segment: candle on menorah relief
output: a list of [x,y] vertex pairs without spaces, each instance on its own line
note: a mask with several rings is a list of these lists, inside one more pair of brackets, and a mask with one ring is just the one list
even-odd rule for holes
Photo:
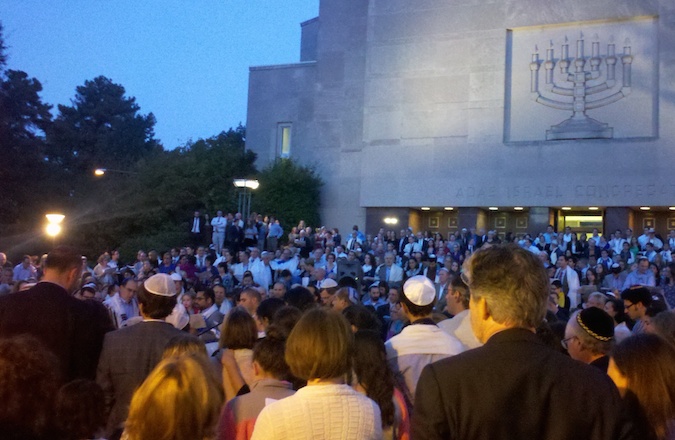
[[612,56],[611,57],[615,56],[615,44],[611,43],[613,44],[608,44],[608,56]]
[[599,42],[593,42],[592,45],[592,57],[597,58],[599,55]]
[[582,39],[578,40],[577,41],[577,58],[583,58],[584,56],[584,40]]

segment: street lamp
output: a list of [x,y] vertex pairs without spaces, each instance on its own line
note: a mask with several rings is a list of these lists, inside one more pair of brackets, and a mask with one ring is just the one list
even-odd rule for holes
[[130,171],[121,170],[105,168],[96,168],[94,171],[94,175],[98,177],[104,176],[107,173],[117,173],[121,174],[134,175],[138,174],[138,173]]
[[62,230],[61,224],[65,217],[63,214],[53,213],[49,214],[46,214],[46,216],[48,223],[45,229],[46,232],[52,239],[54,245],[56,240],[57,235],[59,235]]
[[252,191],[259,187],[259,180],[241,179],[234,179],[233,182],[234,186],[239,189],[238,196],[238,212],[242,213],[243,218],[247,220],[250,214],[251,201]]

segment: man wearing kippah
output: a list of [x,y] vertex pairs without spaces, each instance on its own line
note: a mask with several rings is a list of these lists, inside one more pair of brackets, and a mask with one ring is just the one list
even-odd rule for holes
[[598,369],[574,360],[547,346],[536,334],[536,328],[544,321],[549,292],[549,279],[541,261],[535,255],[515,244],[505,244],[477,250],[464,265],[463,279],[470,288],[470,315],[472,330],[483,346],[425,366],[418,382],[411,427],[411,438],[418,440],[445,439],[536,440],[625,440],[635,438],[633,425],[625,421],[620,394],[609,377]]
[[571,358],[595,367],[606,373],[609,362],[608,354],[614,340],[614,323],[612,317],[603,310],[596,307],[590,307],[581,311],[575,312],[568,321],[565,331],[565,338],[561,341],[563,346],[568,352]]
[[415,392],[418,380],[423,368],[430,363],[461,353],[467,348],[457,339],[439,328],[431,318],[436,299],[436,290],[433,282],[423,275],[418,275],[410,278],[404,283],[401,299],[402,310],[411,324],[403,329],[400,333],[387,341],[385,345],[387,360],[396,376],[404,380],[399,385],[410,407],[414,404]]
[[133,394],[160,360],[166,345],[173,337],[183,335],[188,338],[193,337],[177,329],[165,320],[177,305],[175,283],[168,274],[156,274],[147,279],[138,289],[139,311],[144,321],[106,334],[98,366],[96,380],[105,392],[106,408],[109,412],[106,435],[108,439],[116,432],[121,430],[128,414],[128,407]]

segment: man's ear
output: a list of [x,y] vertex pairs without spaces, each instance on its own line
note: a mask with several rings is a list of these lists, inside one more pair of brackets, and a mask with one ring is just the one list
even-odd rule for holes
[[252,363],[254,375],[256,376],[260,376],[261,375],[263,370],[262,369],[257,361],[253,361]]
[[478,298],[472,297],[471,301],[470,308],[475,310],[475,314],[482,320],[486,320],[491,317],[491,313],[488,306],[486,299],[483,297]]

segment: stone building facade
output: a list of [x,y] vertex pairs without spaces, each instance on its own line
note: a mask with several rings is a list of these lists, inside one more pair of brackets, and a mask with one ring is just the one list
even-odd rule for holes
[[383,0],[356,1],[322,0],[318,17],[303,23],[299,63],[250,67],[246,147],[256,152],[261,167],[278,158],[290,157],[316,167],[326,184],[321,199],[323,220],[331,225],[349,229],[354,224],[373,232],[382,227],[448,232],[464,227],[493,229],[500,233],[544,230],[546,225],[571,226],[579,230],[652,226],[662,231],[675,228],[675,166],[675,3],[670,0],[612,0],[549,2],[530,0],[473,1]]

